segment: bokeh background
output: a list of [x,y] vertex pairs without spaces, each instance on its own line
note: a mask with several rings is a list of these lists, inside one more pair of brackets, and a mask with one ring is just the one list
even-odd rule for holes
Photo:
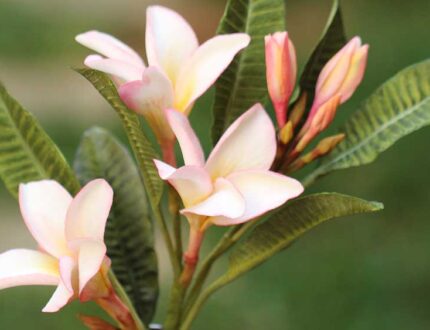
[[[337,220],[319,227],[308,234],[286,251],[218,293],[207,304],[194,326],[198,330],[235,329],[239,330],[282,329],[302,330],[329,329],[365,330],[374,329],[430,329],[430,164],[429,149],[430,131],[430,127],[403,139],[371,165],[337,172],[319,181],[311,191],[337,191],[384,202],[386,207],[382,213]],[[37,0],[0,0],[0,77],[12,94],[39,118],[42,124],[71,162],[83,130],[95,125],[111,129],[117,136],[125,141],[121,127],[112,110],[87,82],[70,69],[80,65],[87,51],[74,42],[74,35],[95,28],[115,35],[143,53],[144,45],[145,7],[156,1],[134,0]],[[371,46],[368,68],[364,82],[356,94],[342,109],[334,126],[340,124],[372,90],[403,67],[430,56],[429,24],[430,20],[430,2],[426,0],[343,0],[343,10],[348,36],[359,35]],[[81,311],[98,313],[94,306],[74,303],[61,313],[50,315],[39,313],[54,288],[29,287],[0,291],[0,329],[84,329],[75,316]],[[317,41],[330,8],[330,0],[288,0],[287,26],[296,45],[302,65]],[[166,0],[157,2],[180,11],[195,28],[201,41],[213,35],[225,4],[225,0]],[[0,251],[15,247],[34,247],[33,243],[22,222],[16,203],[0,185]],[[210,92],[198,105],[191,117],[208,148],[211,116],[209,109],[211,98]],[[156,319],[160,321],[163,317],[169,270],[164,251],[160,245],[159,252],[161,270],[162,294]]]

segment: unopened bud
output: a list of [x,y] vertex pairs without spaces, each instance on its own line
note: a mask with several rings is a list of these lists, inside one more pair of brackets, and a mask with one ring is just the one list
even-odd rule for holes
[[280,142],[284,145],[287,145],[291,140],[292,139],[294,134],[294,130],[293,125],[291,121],[288,121],[284,126],[279,133],[279,138]]
[[290,114],[289,119],[291,121],[294,128],[299,124],[305,112],[308,98],[306,92],[303,92],[295,104]]

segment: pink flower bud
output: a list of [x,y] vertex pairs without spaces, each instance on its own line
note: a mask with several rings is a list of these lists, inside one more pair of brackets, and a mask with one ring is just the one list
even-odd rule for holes
[[266,66],[266,71],[267,83],[270,96],[275,109],[277,121],[280,128],[286,124],[288,105],[291,96],[293,92],[296,80],[296,76],[297,68],[295,48],[288,36],[288,32],[278,32],[271,35],[266,35],[265,40]]
[[360,37],[354,37],[331,59],[327,63],[322,70],[317,81],[315,97],[310,116],[313,116],[320,106],[329,100],[336,94],[340,94],[340,105],[348,100],[361,82],[363,78],[367,62],[368,49],[368,45],[362,45]]

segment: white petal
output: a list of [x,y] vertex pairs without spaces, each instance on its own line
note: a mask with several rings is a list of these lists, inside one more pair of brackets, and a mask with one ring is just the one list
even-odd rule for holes
[[113,191],[109,184],[104,179],[97,179],[88,183],[77,195],[73,200],[68,210],[66,224],[66,236],[68,241],[79,239],[91,239],[103,241],[105,227],[112,203],[113,197]]
[[230,225],[242,223],[255,218],[269,211],[278,207],[283,204],[288,200],[296,197],[303,192],[303,187],[300,182],[292,178],[270,171],[246,171],[233,173],[226,178],[233,183],[245,200],[246,206],[244,214],[237,218],[232,219],[224,218],[215,218],[211,221],[217,225]]
[[137,80],[141,80],[144,69],[143,67],[138,67],[128,63],[119,60],[111,59],[104,58],[98,55],[90,55],[85,59],[84,64],[88,67],[100,71],[101,71],[114,76],[122,81],[122,83]]
[[210,155],[207,161],[206,167],[213,178],[227,175],[235,171],[241,170],[256,169],[268,170],[272,165],[276,152],[276,139],[274,126],[271,120],[263,108],[260,104],[257,104],[242,115],[231,125],[220,139]]
[[194,214],[208,216],[223,216],[233,218],[241,217],[245,210],[245,202],[242,196],[232,183],[225,179],[220,178],[215,181],[215,190],[209,197],[200,203],[182,210],[181,213],[186,214]]
[[48,313],[52,313],[57,312],[62,308],[68,303],[70,302],[74,295],[73,292],[69,291],[68,289],[63,282],[60,282],[52,297],[51,298],[43,309],[42,311]]
[[179,194],[185,206],[186,207],[197,204],[204,199],[212,192],[213,188],[210,176],[203,168],[194,166],[185,166],[178,169],[177,170],[170,166],[160,161],[155,160],[155,164],[159,172],[161,178],[169,181]]
[[144,63],[140,56],[131,48],[116,38],[108,34],[96,31],[89,31],[76,36],[75,39],[76,41],[84,46],[97,52],[105,56],[105,57],[117,60],[131,64],[135,66],[140,67],[144,66]]
[[54,181],[48,180],[44,180],[20,185],[19,190],[19,202],[22,215],[26,224],[32,235],[41,247],[50,254],[56,257],[63,255],[68,254],[68,250],[65,235],[65,222],[67,211],[72,201],[72,197],[61,185]]
[[250,40],[248,34],[238,33],[239,34],[219,35],[207,41],[197,49],[188,62],[183,65],[175,87],[175,109],[185,112],[191,109],[191,104],[206,91],[217,79],[232,61],[235,55],[249,44]]
[[58,260],[53,257],[41,252],[27,249],[14,249],[0,254],[0,289],[26,285],[56,285],[60,282],[60,278]]
[[165,111],[169,123],[174,133],[177,138],[180,145],[184,160],[185,164],[188,165],[203,166],[205,162],[203,150],[199,141],[186,116],[175,110],[169,109]]
[[193,30],[184,18],[174,11],[161,6],[151,6],[147,9],[146,32],[146,49],[148,60],[150,65],[155,65],[162,68],[174,85],[180,70],[184,63],[198,47],[198,40]]

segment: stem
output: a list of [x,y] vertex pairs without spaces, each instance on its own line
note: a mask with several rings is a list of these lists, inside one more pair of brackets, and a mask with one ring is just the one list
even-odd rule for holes
[[241,225],[236,226],[231,228],[228,232],[226,232],[222,238],[215,247],[209,254],[203,263],[201,268],[196,277],[195,282],[191,290],[186,303],[186,315],[190,312],[192,307],[195,303],[210,272],[215,261],[231,248],[249,229],[253,227],[257,220],[254,220]]
[[180,279],[180,283],[184,288],[188,287],[191,281],[194,274],[199,257],[199,253],[202,242],[204,235],[204,231],[190,227],[190,234],[188,246],[187,250],[184,254],[184,268],[181,275]]
[[177,330],[181,321],[182,313],[183,302],[185,294],[186,288],[181,285],[178,278],[177,278],[171,290],[170,299],[166,320],[164,324],[164,330]]
[[160,144],[161,149],[163,161],[170,165],[176,167],[175,145],[175,141],[174,139],[172,140],[166,141]]
[[180,207],[180,203],[178,199],[178,195],[173,187],[169,186],[169,210],[173,217],[173,228],[175,244],[176,259],[177,259],[182,271],[182,260],[183,248],[182,235],[181,220],[181,216],[179,211]]

